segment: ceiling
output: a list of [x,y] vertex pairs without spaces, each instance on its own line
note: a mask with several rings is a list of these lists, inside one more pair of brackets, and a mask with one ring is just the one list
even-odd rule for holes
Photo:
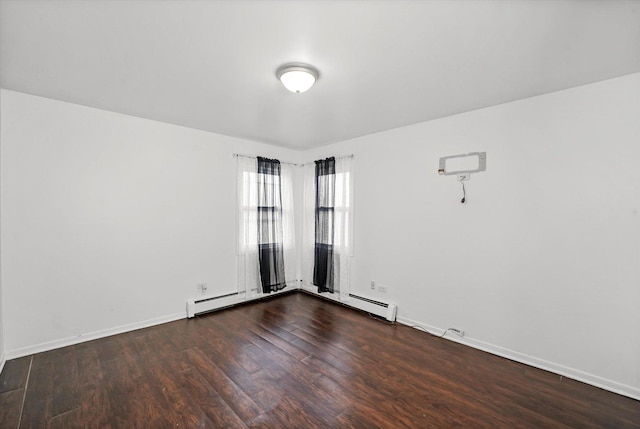
[[[616,77],[640,71],[640,1],[533,1],[529,0],[457,1],[205,1],[137,0],[122,1],[2,0],[0,4],[0,79],[3,88],[218,133],[300,149],[319,146],[367,134]],[[317,84],[305,94],[294,94],[285,90],[275,77],[275,70],[285,62],[309,62],[321,72]]]

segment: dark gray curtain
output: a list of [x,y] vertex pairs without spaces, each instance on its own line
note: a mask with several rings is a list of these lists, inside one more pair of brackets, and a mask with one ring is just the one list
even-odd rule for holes
[[283,246],[282,209],[281,184],[281,166],[279,161],[265,158],[258,157],[258,231],[259,263],[262,291],[266,293],[284,289],[286,285],[284,265]]
[[335,157],[315,161],[315,175],[316,193],[315,216],[315,239],[314,262],[313,284],[318,287],[318,292],[334,292],[334,261],[333,256],[334,248],[334,218],[335,196]]

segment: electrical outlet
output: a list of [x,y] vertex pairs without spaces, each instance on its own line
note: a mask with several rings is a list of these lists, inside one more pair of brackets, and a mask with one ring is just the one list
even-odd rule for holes
[[386,293],[387,291],[387,286],[382,285],[378,285],[377,288],[379,292],[381,292]]
[[197,290],[202,291],[200,292],[204,294],[207,290],[207,284],[205,283],[201,283],[197,284]]
[[376,285],[374,280],[371,280],[370,283],[370,287],[373,291],[374,290],[376,289]]
[[466,172],[464,173],[459,173],[457,176],[458,181],[462,182],[463,181],[469,181],[470,179],[470,173]]

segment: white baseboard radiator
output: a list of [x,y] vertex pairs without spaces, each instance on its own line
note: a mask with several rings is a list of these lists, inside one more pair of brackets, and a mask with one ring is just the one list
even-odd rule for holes
[[[246,301],[245,292],[240,293],[233,293],[220,296],[188,300],[186,305],[187,317],[192,318],[197,315],[217,310],[238,304]],[[349,300],[334,299],[335,301],[342,302],[347,305],[384,318],[389,321],[396,321],[397,308],[396,304],[382,302],[369,298],[353,294],[349,294]],[[312,290],[308,291],[318,294]],[[323,296],[321,293],[317,295]]]
[[397,306],[396,304],[386,303],[349,293],[349,302],[345,302],[345,304],[384,318],[389,321],[396,321]]
[[216,297],[203,298],[199,299],[192,299],[187,301],[187,317],[192,318],[197,315],[228,307],[245,301],[245,293],[236,293],[238,292]]

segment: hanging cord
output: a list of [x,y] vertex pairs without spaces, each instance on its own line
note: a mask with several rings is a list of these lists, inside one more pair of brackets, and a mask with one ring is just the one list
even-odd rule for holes
[[464,333],[461,331],[455,328],[449,328],[445,329],[443,333],[440,335],[435,334],[419,325],[411,325],[411,327],[422,331],[431,335],[432,336],[439,338],[443,338],[448,332],[452,332],[459,336],[463,336],[464,335],[460,332]]
[[465,204],[466,200],[466,191],[464,181],[465,180],[461,180],[462,187],[463,193],[463,197],[460,202],[462,203],[460,204]]
[[[405,325],[411,327],[426,333],[434,337],[438,338],[442,338],[446,336],[446,334],[450,332],[455,334],[460,337],[464,337],[464,331],[457,328],[450,327],[444,330],[442,334],[438,335],[423,327],[419,325]],[[397,321],[390,321],[386,320],[381,317],[368,312],[367,311],[368,316],[373,319],[379,322],[384,323],[388,325],[398,325]],[[400,324],[401,326],[405,324]]]
[[[456,328],[451,327],[444,330],[442,334],[438,335],[423,327],[418,325],[406,325],[426,333],[434,337],[439,338],[443,338],[447,333],[451,332],[461,337],[464,337],[464,332]],[[383,323],[390,325],[398,325],[397,321],[388,321],[379,316],[375,315],[371,313],[367,312],[370,318]]]

